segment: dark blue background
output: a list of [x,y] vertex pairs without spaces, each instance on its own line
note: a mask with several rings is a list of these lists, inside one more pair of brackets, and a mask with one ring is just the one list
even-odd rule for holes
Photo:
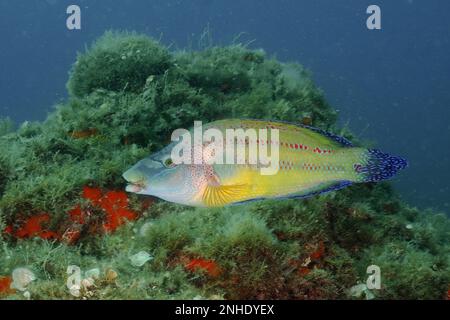
[[[421,207],[434,207],[450,211],[448,198],[450,130],[450,43],[450,2],[446,0],[340,0],[194,0],[188,1],[158,0],[83,0],[0,0],[0,116],[8,116],[19,122],[26,120],[43,120],[54,104],[67,96],[65,86],[69,69],[78,52],[107,29],[122,29],[135,30],[152,35],[177,48],[183,48],[194,42],[209,24],[215,43],[226,44],[243,31],[242,41],[254,40],[252,47],[261,47],[283,61],[299,61],[312,71],[317,84],[323,89],[330,103],[340,111],[342,124],[348,123],[357,135],[376,142],[377,147],[393,153],[406,156],[412,165],[396,179],[396,183],[410,202]],[[66,9],[69,4],[79,4],[82,10],[82,31],[68,31],[65,26]],[[382,10],[382,31],[368,31],[365,25],[366,7],[371,4],[378,4]]]

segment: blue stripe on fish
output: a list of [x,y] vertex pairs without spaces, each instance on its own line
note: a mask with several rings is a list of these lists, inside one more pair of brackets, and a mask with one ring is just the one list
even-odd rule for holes
[[353,144],[347,139],[341,136],[336,135],[336,134],[326,131],[322,129],[305,125],[300,124],[301,127],[309,129],[329,138],[337,142],[344,147],[353,147]]

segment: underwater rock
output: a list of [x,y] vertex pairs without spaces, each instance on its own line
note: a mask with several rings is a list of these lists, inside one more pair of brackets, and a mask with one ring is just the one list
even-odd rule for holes
[[168,69],[171,63],[171,58],[167,49],[151,38],[136,33],[116,32],[107,32],[91,46],[92,47],[83,54],[79,54],[76,62],[72,68],[69,81],[67,85],[68,90],[71,95],[78,97],[86,96],[97,89],[105,89],[111,91],[118,91],[135,92],[141,90],[144,86],[149,75],[161,75]]
[[13,122],[10,118],[0,118],[0,137],[10,133],[13,132],[14,127],[14,123]]

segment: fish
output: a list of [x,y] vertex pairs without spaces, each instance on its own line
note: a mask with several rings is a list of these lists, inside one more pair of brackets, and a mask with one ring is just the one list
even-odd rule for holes
[[[262,174],[262,167],[268,167],[267,162],[250,162],[249,147],[254,138],[250,135],[225,141],[224,148],[235,141],[237,149],[240,145],[246,147],[244,161],[232,163],[217,163],[209,161],[205,151],[213,140],[202,142],[203,157],[200,162],[175,162],[173,150],[180,144],[179,140],[173,141],[161,150],[141,160],[122,174],[127,183],[126,192],[152,196],[174,203],[196,207],[220,207],[270,199],[279,199],[306,198],[342,189],[353,184],[384,181],[392,178],[401,170],[408,166],[407,160],[378,150],[355,146],[347,139],[321,129],[302,124],[279,121],[236,119],[224,119],[205,124],[202,128],[203,132],[213,128],[226,136],[226,130],[264,130],[270,131],[271,135],[256,140],[259,152],[265,144],[273,156],[278,150],[278,158],[272,157],[270,162],[276,162],[277,168],[272,174]],[[195,146],[187,144],[187,153],[196,154]]]

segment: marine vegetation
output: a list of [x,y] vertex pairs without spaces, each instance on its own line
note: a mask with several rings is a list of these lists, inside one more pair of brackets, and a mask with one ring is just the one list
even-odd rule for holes
[[[0,121],[0,297],[6,299],[400,299],[447,299],[450,287],[450,222],[445,214],[419,210],[404,203],[388,182],[356,184],[339,191],[315,196],[307,199],[267,200],[223,208],[195,208],[169,203],[150,197],[125,192],[127,183],[121,175],[136,162],[167,145],[174,129],[191,127],[195,119],[207,122],[228,118],[243,118],[281,120],[310,125],[344,137],[361,145],[346,128],[340,129],[336,126],[337,115],[301,64],[283,63],[237,42],[227,46],[210,46],[196,50],[171,51],[159,42],[144,35],[125,32],[108,32],[78,57],[69,74],[67,102],[59,103],[44,122],[24,122],[15,129],[8,120]],[[369,265],[379,266],[381,273],[381,289],[365,287]]]

